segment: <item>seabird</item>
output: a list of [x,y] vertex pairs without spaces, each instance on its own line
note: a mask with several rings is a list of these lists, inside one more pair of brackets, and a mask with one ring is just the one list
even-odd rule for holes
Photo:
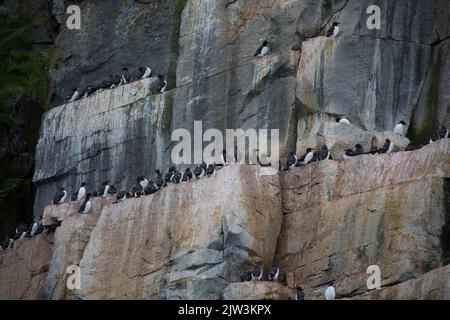
[[343,155],[343,159],[346,160],[350,159],[352,157],[356,156],[355,152],[351,149],[345,149]]
[[168,183],[172,182],[172,179],[174,175],[174,173],[176,169],[173,165],[172,168],[171,166],[165,176],[165,182]]
[[253,280],[252,279],[252,271],[246,271],[248,272],[244,272],[240,277],[241,282],[245,282]]
[[92,203],[90,199],[91,195],[92,194],[88,193],[85,196],[85,198],[78,212],[82,214],[86,214],[90,212],[92,208]]
[[335,287],[334,289],[334,284],[332,281],[329,285],[329,286],[325,291],[324,295],[326,300],[334,300],[336,296]]
[[71,97],[68,102],[70,102],[68,103],[76,101],[79,97],[80,96],[79,92],[76,88],[72,90],[74,91],[72,96]]
[[296,300],[306,300],[306,297],[305,292],[304,292],[302,287],[297,287]]
[[214,175],[215,173],[215,166],[214,164],[210,164],[206,169],[206,173],[208,177],[210,177]]
[[104,197],[108,197],[109,195],[110,186],[109,185],[109,181],[104,181],[106,182],[103,182],[98,191],[98,195]]
[[279,272],[279,267],[274,265],[269,273],[268,278],[269,281],[276,281],[278,280]]
[[153,181],[149,181],[149,182],[148,186],[144,189],[144,193],[145,195],[149,195],[157,192],[158,188],[156,187],[156,183]]
[[122,70],[121,80],[120,84],[128,84],[131,80],[131,76],[128,70],[128,68],[124,67]]
[[349,126],[350,122],[347,118],[336,118],[336,122],[342,124],[348,124]]
[[160,74],[158,74],[159,83],[157,89],[157,93],[164,93],[166,89],[167,85],[167,81],[164,79],[164,75]]
[[117,194],[117,190],[115,186],[116,185],[111,185],[110,188],[109,186],[108,195],[112,195]]
[[144,176],[141,176],[137,178],[137,183],[141,185],[143,190],[147,187],[149,183],[148,179]]
[[29,236],[32,237],[41,233],[45,230],[44,229],[41,223],[42,222],[34,222],[32,226],[30,231],[29,232]]
[[139,78],[144,79],[145,79],[150,77],[152,73],[152,69],[149,67],[140,67],[139,70],[141,72],[142,76]]
[[58,189],[58,190],[55,194],[52,201],[53,205],[55,205],[60,204],[64,202],[67,196],[67,192],[65,191],[63,187],[62,187]]
[[193,175],[190,169],[191,168],[187,168],[183,174],[182,181],[190,181],[193,177]]
[[139,198],[142,194],[143,196],[143,190],[144,190],[140,184],[137,184],[133,186],[130,192],[130,194],[133,196],[131,197]]
[[252,279],[253,281],[257,280],[261,280],[263,273],[262,269],[257,265],[256,264],[251,272]]
[[308,148],[307,147],[306,152],[299,160],[298,165],[306,165],[312,161],[314,157],[314,152],[312,148]]
[[290,152],[289,156],[288,154],[287,163],[287,168],[285,169],[289,169],[296,165],[298,159],[295,153],[294,152]]
[[320,160],[327,160],[331,158],[331,153],[329,151],[327,146],[325,145],[324,144],[321,148],[320,155]]
[[394,128],[394,133],[400,136],[404,136],[405,134],[405,127],[407,126],[406,124],[402,119]]
[[339,27],[340,23],[338,22],[333,22],[333,24],[327,32],[327,37],[332,37],[332,38],[336,37],[339,33]]
[[163,188],[166,184],[165,180],[163,178],[161,173],[159,169],[155,170],[155,172],[157,175],[157,177],[155,181],[155,186],[159,189]]
[[14,240],[22,240],[24,238],[28,231],[28,227],[25,224],[21,223],[16,227],[14,238]]
[[361,144],[356,144],[355,147],[355,152],[354,152],[356,156],[363,155],[364,153],[364,152],[363,148]]
[[449,137],[449,130],[445,127],[444,126],[430,139],[429,143],[431,144],[431,143],[440,139],[445,139]]
[[86,194],[86,186],[87,184],[83,182],[78,190],[76,196],[76,201],[79,201],[85,198]]
[[262,44],[256,51],[254,55],[256,57],[262,57],[268,54],[270,50],[268,41],[264,40]]
[[382,154],[383,153],[392,153],[394,148],[394,144],[388,139],[387,140],[386,138],[385,143],[382,148],[378,150],[378,153]]
[[177,184],[181,182],[182,178],[182,173],[178,170],[175,169],[171,178],[171,182]]
[[131,197],[130,193],[126,191],[121,191],[116,194],[116,203],[121,202],[126,200],[126,199]]

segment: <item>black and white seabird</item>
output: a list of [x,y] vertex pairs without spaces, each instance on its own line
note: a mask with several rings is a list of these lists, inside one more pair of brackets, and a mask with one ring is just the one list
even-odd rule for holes
[[159,83],[158,84],[157,89],[157,93],[164,93],[167,87],[167,82],[164,78],[164,75],[160,74],[158,74]]
[[120,83],[121,85],[130,83],[131,79],[131,75],[128,70],[128,68],[124,67],[122,70],[121,80]]
[[345,149],[343,155],[343,159],[346,160],[350,159],[352,157],[356,156],[355,152],[351,149]]
[[347,118],[343,117],[343,118],[338,117],[337,119],[336,117],[336,122],[342,124],[348,124],[349,126],[350,122]]
[[134,198],[139,198],[142,194],[143,196],[144,190],[140,184],[136,184],[131,188],[130,193]]
[[449,137],[449,130],[445,127],[443,126],[430,140],[429,142],[430,144],[435,141],[442,139],[445,139]]
[[83,182],[84,183],[81,183],[80,187],[77,192],[76,195],[76,201],[79,201],[85,198],[86,194],[86,188],[87,184]]
[[306,296],[304,291],[302,287],[297,287],[296,300],[306,300]]
[[124,201],[129,198],[131,198],[131,194],[129,192],[125,191],[121,191],[116,194],[116,203]]
[[321,148],[320,155],[320,160],[329,160],[331,158],[331,154],[327,146],[325,145],[324,144]]
[[167,183],[171,183],[172,181],[172,179],[176,170],[176,169],[173,165],[172,168],[171,166],[165,176],[165,182]]
[[334,300],[336,296],[336,294],[334,286],[334,282],[331,282],[325,291],[324,294],[326,300]]
[[162,174],[158,168],[155,172],[157,176],[155,182],[155,186],[159,189],[165,187],[166,183],[162,175]]
[[14,238],[14,240],[22,240],[26,235],[28,231],[28,227],[25,224],[21,223],[16,227]]
[[151,68],[147,66],[147,67],[143,68],[145,67],[140,67],[139,70],[141,73],[140,79],[145,79],[150,77],[152,73],[152,69]]
[[109,181],[104,181],[106,182],[103,182],[98,191],[98,196],[104,197],[108,197],[110,194],[109,192],[110,188]]
[[262,44],[256,51],[254,55],[256,57],[262,57],[268,54],[270,50],[268,41],[264,40]]
[[252,271],[247,271],[243,273],[240,277],[240,281],[243,282],[251,281],[252,279]]
[[141,177],[137,177],[137,183],[141,185],[143,190],[145,190],[145,189],[148,185],[149,184],[149,180],[144,176],[139,176]]
[[117,194],[117,187],[116,189],[115,185],[110,185],[108,192],[108,195],[111,196]]
[[400,136],[404,136],[406,133],[406,124],[402,119],[394,128],[394,133]]
[[336,37],[339,33],[339,27],[340,23],[338,22],[333,22],[333,24],[327,32],[327,37],[332,37],[332,38]]
[[287,163],[287,168],[285,169],[289,169],[296,165],[298,159],[295,153],[294,152],[290,152],[289,156],[288,154]]
[[73,88],[73,93],[71,97],[68,101],[68,102],[72,102],[76,101],[79,97],[80,95],[79,91],[75,88],[74,90]]
[[251,272],[252,277],[252,281],[259,280],[257,281],[261,280],[263,273],[262,269],[257,265],[256,264]]
[[91,195],[90,193],[87,193],[85,196],[84,200],[78,212],[82,214],[86,214],[90,212],[92,208],[92,203],[90,199]]
[[378,152],[379,154],[388,153],[388,154],[393,152],[394,148],[394,144],[388,139],[387,140],[386,138],[385,143],[382,148],[378,150]]
[[356,144],[355,146],[355,150],[354,152],[356,156],[363,155],[364,153],[364,152],[363,148],[361,144]]
[[210,177],[214,175],[215,173],[215,166],[214,164],[210,164],[206,169],[206,173],[208,177]]
[[182,181],[184,182],[189,181],[193,178],[193,173],[192,173],[190,168],[187,168],[184,172],[182,177]]
[[171,182],[175,184],[177,184],[181,182],[182,178],[182,174],[179,170],[175,169],[173,172],[173,174],[171,178]]
[[269,271],[268,280],[271,281],[276,281],[278,280],[279,272],[279,267],[274,265],[275,266],[272,266],[270,273]]
[[29,236],[32,237],[41,233],[45,230],[44,229],[41,222],[34,222],[29,231]]
[[149,195],[157,192],[158,190],[158,189],[155,182],[153,181],[149,181],[149,182],[148,186],[144,189],[144,195]]
[[306,152],[298,161],[298,165],[306,165],[313,161],[314,155],[314,151],[312,148],[308,148],[307,147]]
[[58,190],[55,194],[53,198],[52,203],[55,205],[60,204],[66,201],[67,193],[63,187],[62,187],[58,189]]

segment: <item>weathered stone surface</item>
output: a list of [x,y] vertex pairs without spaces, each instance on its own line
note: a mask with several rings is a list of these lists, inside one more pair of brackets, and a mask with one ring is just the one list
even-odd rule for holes
[[161,165],[166,145],[162,138],[163,110],[166,94],[151,95],[150,86],[154,79],[146,79],[111,90],[100,92],[86,99],[79,100],[50,110],[44,115],[40,137],[36,152],[36,167],[33,180],[39,186],[35,202],[35,216],[42,214],[44,207],[50,203],[55,190],[63,185],[70,194],[77,190],[81,182],[86,182],[90,191],[96,190],[103,181],[109,180],[120,188],[128,190],[138,176],[142,174],[151,175],[157,166]]
[[[250,166],[231,165],[219,171],[215,177],[169,186],[156,194],[115,204],[112,199],[94,198],[93,214],[83,215],[78,214],[79,202],[46,207],[44,222],[49,225],[54,220],[62,221],[55,234],[55,244],[49,272],[45,286],[45,299],[100,299],[104,298],[145,299],[220,299],[227,283],[238,281],[241,274],[255,263],[260,263],[269,268],[272,263],[282,219],[280,191],[278,176],[259,176],[258,167]],[[66,289],[66,269],[71,265],[79,265],[81,269],[81,289],[72,292]]]
[[381,267],[383,286],[405,281],[439,266],[448,249],[445,241],[448,219],[448,184],[444,178],[450,178],[450,140],[445,140],[412,152],[401,152],[388,155],[362,156],[342,162],[328,161],[283,173],[281,178],[284,188],[282,192],[284,219],[275,261],[287,273],[288,285],[292,287],[303,286],[310,298],[323,298],[323,293],[329,280],[336,280],[338,297],[350,296],[366,291],[367,267],[373,263]]
[[363,146],[364,151],[369,151],[373,145],[381,149],[386,139],[390,139],[393,144],[396,151],[403,150],[407,147],[410,142],[407,138],[396,135],[393,131],[373,132],[364,130],[353,124],[344,124],[336,123],[335,119],[324,114],[317,113],[313,115],[299,119],[298,126],[297,154],[302,155],[308,147],[314,148],[326,145],[330,151],[333,159],[342,160],[344,150],[350,148],[354,149],[355,145],[359,143]]
[[24,299],[31,300],[44,298],[43,291],[43,286],[48,273],[51,258],[54,239],[53,234],[43,233],[32,238],[28,238],[14,243],[14,247],[0,252],[0,299]]
[[111,204],[114,200],[111,198],[106,199],[102,198],[96,198],[92,200],[93,204],[91,214],[81,215],[78,212],[81,202],[68,203],[55,206],[48,206],[44,212],[43,225],[52,225],[56,220],[62,224],[55,230],[54,243],[51,260],[44,287],[43,297],[46,299],[74,299],[73,293],[67,289],[67,277],[71,274],[67,273],[67,268],[71,266],[78,266],[83,255],[86,246],[91,236],[92,231],[96,225],[103,207]]
[[369,292],[353,298],[353,299],[370,300],[450,300],[450,266],[445,267],[439,268],[431,271],[418,278],[407,281],[394,286],[379,290],[373,290]]
[[246,282],[233,283],[227,286],[225,290],[224,295],[225,300],[294,300],[296,296],[296,290],[287,287],[277,282],[257,281],[250,281]]

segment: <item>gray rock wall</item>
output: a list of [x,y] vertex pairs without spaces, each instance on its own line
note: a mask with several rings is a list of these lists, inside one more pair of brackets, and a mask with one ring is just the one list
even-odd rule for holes
[[[127,123],[111,133],[100,116],[95,125],[78,127],[71,121],[61,120],[58,126],[46,124],[54,121],[52,112],[44,115],[34,180],[38,187],[34,215],[39,215],[58,184],[73,189],[84,179],[93,186],[102,180],[121,181],[127,188],[138,174],[151,175],[155,167],[166,169],[170,163],[170,132],[177,127],[192,130],[194,120],[203,120],[203,129],[254,128],[280,129],[281,157],[297,147],[300,154],[309,141],[319,141],[312,130],[323,126],[322,119],[344,114],[360,129],[372,131],[392,130],[395,123],[403,119],[410,124],[408,137],[419,144],[441,124],[449,125],[448,61],[449,6],[446,1],[375,1],[382,9],[381,30],[367,30],[365,9],[374,1],[351,1],[259,0],[230,2],[198,0],[169,2],[141,5],[131,2],[111,2],[109,6],[88,1],[82,2],[83,26],[81,32],[61,31],[55,54],[55,63],[50,75],[56,85],[52,104],[60,104],[75,82],[85,85],[127,66],[132,68],[149,63],[155,70],[169,75],[176,67],[176,79],[170,78],[175,87],[160,98],[148,97],[144,91],[141,102],[111,101],[105,115],[106,123]],[[265,38],[272,43],[272,54],[262,58],[253,58],[253,52]],[[336,40],[323,37],[331,22],[340,20],[342,33]],[[152,109],[158,98],[158,129],[148,125]],[[66,141],[53,141],[60,132],[79,131]],[[88,117],[86,110],[79,109],[80,117]],[[124,110],[142,110],[138,115]],[[94,102],[88,102],[92,108],[99,108]],[[124,108],[123,112],[116,112],[115,107]]]

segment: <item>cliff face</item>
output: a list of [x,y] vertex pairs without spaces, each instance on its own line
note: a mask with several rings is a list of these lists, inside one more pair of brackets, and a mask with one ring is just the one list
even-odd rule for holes
[[[410,124],[408,138],[419,144],[440,125],[449,125],[449,95],[447,83],[450,72],[448,48],[450,31],[448,16],[450,9],[447,1],[380,1],[382,23],[380,30],[368,30],[366,8],[374,1],[230,1],[201,1],[154,2],[144,5],[131,1],[124,2],[110,1],[109,5],[88,1],[81,2],[83,23],[81,31],[71,31],[61,27],[50,76],[53,84],[52,105],[59,105],[74,87],[81,87],[106,79],[109,74],[120,74],[122,66],[134,70],[141,65],[150,65],[154,70],[167,75],[170,90],[161,97],[145,97],[146,91],[138,93],[142,100],[119,98],[120,92],[101,94],[89,101],[76,102],[74,117],[82,123],[95,112],[88,108],[101,109],[106,113],[89,120],[123,124],[120,128],[102,127],[100,123],[75,131],[73,143],[62,139],[73,130],[71,121],[62,121],[51,129],[46,126],[58,114],[66,114],[68,107],[59,107],[44,116],[38,148],[34,181],[38,186],[34,215],[39,216],[57,185],[73,188],[86,180],[93,187],[107,179],[128,184],[130,177],[152,173],[155,167],[166,169],[170,162],[170,131],[177,128],[192,130],[194,120],[202,120],[204,129],[263,128],[280,130],[280,151],[282,155],[298,146],[300,154],[306,146],[316,145],[327,132],[323,124],[335,115],[345,115],[359,128],[373,132],[391,130],[397,121],[404,120]],[[265,38],[271,42],[272,54],[256,60],[252,54]],[[323,37],[332,21],[342,21],[340,37],[333,39]],[[53,153],[65,159],[52,163]],[[133,91],[141,84],[132,84],[133,88],[120,90]],[[113,130],[115,138],[111,138],[108,130]],[[54,4],[54,12],[62,11]],[[160,127],[148,126],[149,121]],[[108,109],[96,103],[108,104]],[[65,16],[54,14],[61,20]]]
[[[113,199],[95,198],[92,214],[82,215],[77,213],[80,203],[70,203],[46,207],[43,223],[47,225],[62,221],[53,236],[44,234],[18,242],[15,248],[6,250],[1,256],[0,271],[0,298],[93,299],[283,299],[295,297],[295,286],[303,286],[309,299],[322,299],[325,286],[331,280],[336,280],[338,297],[359,299],[380,298],[401,299],[450,298],[447,281],[439,281],[448,275],[448,268],[441,268],[443,258],[449,256],[450,142],[448,138],[416,151],[374,156],[363,156],[347,161],[330,160],[270,176],[261,175],[258,166],[229,165],[212,177],[170,186],[155,194],[115,204]],[[265,266],[265,275],[272,263],[279,264],[281,272],[281,283],[240,282],[240,278],[255,262]],[[366,286],[368,265],[377,265],[381,268],[382,290],[369,291]],[[67,268],[73,264],[81,267],[81,290],[67,290]]]
[[[57,187],[63,186],[71,193],[84,181],[92,191],[105,179],[127,190],[139,175],[152,176],[155,169],[166,170],[171,161],[171,132],[179,127],[193,131],[194,121],[201,120],[204,129],[280,129],[280,153],[283,157],[291,150],[303,155],[305,148],[327,143],[335,160],[340,160],[343,150],[360,142],[366,150],[389,137],[400,151],[411,141],[420,144],[441,125],[450,126],[450,53],[450,3],[445,0],[378,1],[326,0],[194,0],[152,1],[149,5],[131,1],[78,1],[82,11],[82,30],[68,31],[64,26],[66,1],[51,0],[47,11],[61,26],[53,47],[49,78],[49,110],[43,115],[36,152],[33,182],[38,186],[33,215],[51,223],[51,216],[63,222],[54,234],[26,241],[1,255],[0,283],[8,284],[0,291],[0,297],[40,297],[52,299],[103,298],[289,298],[295,285],[302,285],[310,298],[319,298],[327,281],[336,279],[339,298],[448,298],[448,287],[438,283],[449,269],[437,269],[443,258],[449,256],[449,141],[444,141],[413,151],[380,156],[362,156],[347,162],[329,161],[269,177],[261,176],[255,167],[231,166],[221,170],[217,177],[170,187],[154,195],[113,205],[112,200],[95,199],[92,215],[78,216],[79,203],[47,207]],[[71,103],[63,104],[74,87],[82,88],[121,73],[123,66],[132,70],[149,64],[155,73],[165,74],[169,84],[166,93],[153,95],[149,89],[155,78],[138,81]],[[286,282],[281,285],[237,283],[240,274],[256,262],[264,262],[266,269],[274,262],[279,264]],[[367,293],[365,270],[370,263],[381,266],[384,290]],[[74,264],[82,267],[82,289],[71,291],[65,287],[67,266]],[[366,8],[374,3],[381,7],[381,30],[366,29]],[[22,250],[32,250],[32,245],[44,248],[38,264],[21,258]],[[252,55],[264,39],[271,43],[271,53],[261,59]],[[402,119],[409,124],[407,139],[396,136],[391,130]],[[331,39],[324,36],[333,21],[341,22],[339,37]],[[16,264],[29,275],[13,283],[11,273]],[[335,124],[335,117],[345,115],[353,124],[345,127]],[[26,2],[9,0],[3,5],[13,7]],[[422,287],[421,295],[410,288]],[[25,290],[31,280],[33,290]]]

